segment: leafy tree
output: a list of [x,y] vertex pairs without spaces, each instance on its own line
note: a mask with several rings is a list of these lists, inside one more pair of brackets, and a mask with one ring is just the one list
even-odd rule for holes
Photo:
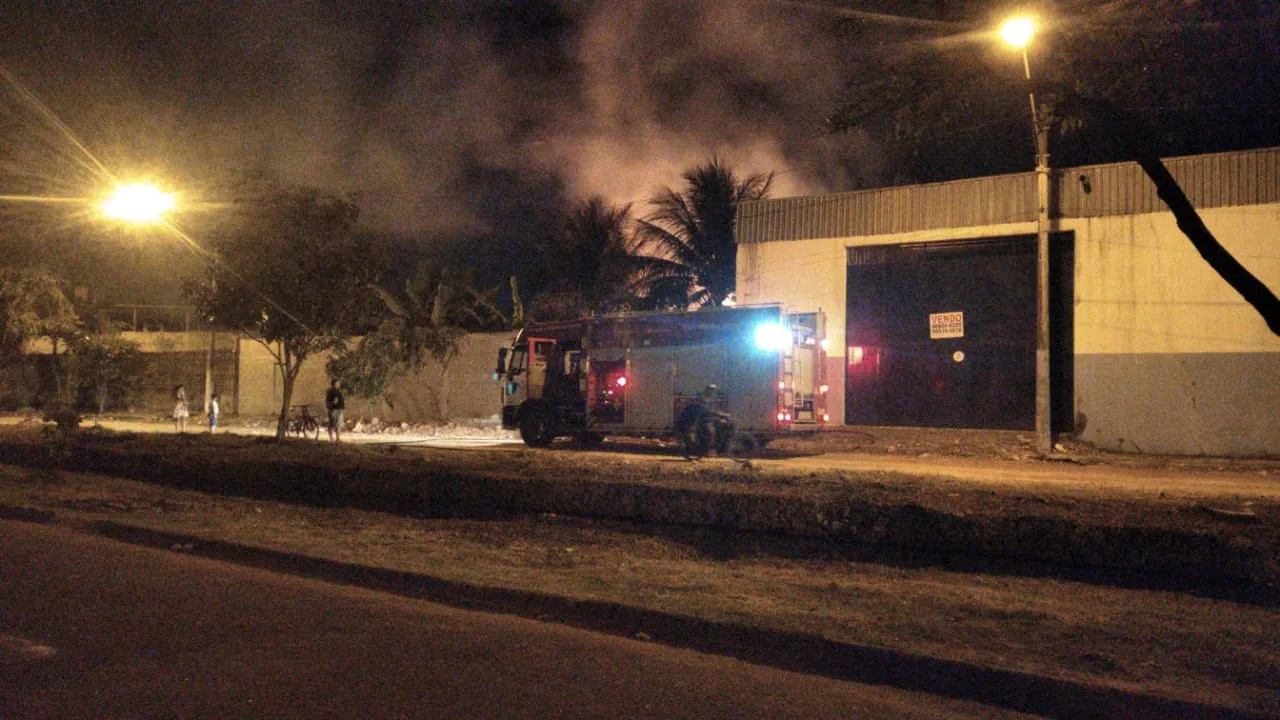
[[65,375],[60,350],[65,347],[66,340],[77,333],[81,324],[72,304],[63,291],[62,280],[44,270],[4,268],[0,270],[0,365],[22,362],[24,345],[29,340],[44,337],[51,341],[56,400],[59,405],[71,404],[70,389],[63,380]]
[[368,311],[360,296],[377,276],[377,263],[372,246],[355,235],[358,207],[350,201],[310,188],[283,187],[261,182],[240,187],[245,199],[236,201],[227,227],[214,235],[213,256],[204,274],[188,283],[185,293],[198,311],[214,324],[238,331],[261,344],[273,355],[282,373],[283,395],[275,437],[284,438],[295,382],[305,360],[318,351],[341,348]]
[[79,327],[79,319],[72,304],[63,291],[62,282],[52,274],[40,270],[0,268],[0,362],[15,362],[22,358],[24,343],[39,336],[56,339],[68,337]]
[[[1276,3],[1215,3],[1178,0],[1057,0],[1041,17],[1040,32],[1027,50],[1033,79],[1044,85],[1036,95],[1059,131],[1071,133],[1068,141],[1053,143],[1054,165],[1067,166],[1128,159],[1127,144],[1104,119],[1085,117],[1060,107],[1052,87],[1073,90],[1130,110],[1150,128],[1162,154],[1186,154],[1280,144],[1280,127],[1269,120],[1280,111],[1280,57],[1273,51],[1280,38]],[[917,183],[1019,171],[1029,168],[1034,155],[1023,65],[1019,53],[1003,45],[992,31],[1003,20],[986,0],[955,0],[945,3],[898,3],[898,16],[885,23],[831,14],[847,45],[857,48],[847,65],[848,79],[844,96],[833,100],[832,130],[859,129],[886,150],[894,183]],[[903,6],[916,17],[901,17]]]
[[1209,266],[1256,310],[1274,334],[1280,337],[1280,298],[1242,264],[1216,239],[1161,159],[1159,153],[1138,121],[1129,113],[1107,101],[1068,91],[1061,94],[1064,107],[1077,107],[1089,117],[1102,119],[1119,132],[1128,144],[1130,158],[1139,164],[1156,187],[1157,194],[1174,215],[1177,225]]
[[630,251],[631,205],[609,206],[602,196],[594,196],[581,201],[566,219],[560,232],[545,242],[544,258],[553,275],[550,285],[550,292],[541,294],[537,301],[539,315],[545,318],[566,319],[588,314],[618,310],[630,304],[629,292],[632,273],[635,267]]
[[138,392],[143,383],[145,375],[145,359],[138,344],[113,333],[101,334],[78,333],[68,341],[67,362],[68,386],[76,388],[90,399],[97,414],[104,412],[111,398],[123,407]]
[[385,323],[372,332],[363,336],[355,346],[343,346],[332,355],[326,366],[328,376],[341,379],[348,394],[363,400],[370,413],[377,402],[382,401],[393,408],[394,402],[389,393],[389,386],[394,380],[404,374],[406,367],[402,361],[398,332],[393,324]]
[[657,209],[637,225],[637,252],[642,255],[639,284],[643,287],[649,306],[681,308],[721,304],[735,290],[736,252],[734,221],[737,203],[767,197],[772,183],[772,174],[759,174],[740,179],[716,157],[689,170],[682,174],[687,186],[681,191],[667,190],[651,201]]

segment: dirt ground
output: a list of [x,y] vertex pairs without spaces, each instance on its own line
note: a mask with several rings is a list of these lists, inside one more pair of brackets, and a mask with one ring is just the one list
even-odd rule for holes
[[[1001,572],[959,572],[908,559],[809,557],[725,542],[715,534],[693,530],[661,531],[651,527],[542,515],[484,521],[416,518],[338,508],[321,508],[199,493],[102,476],[0,466],[0,505],[51,511],[62,522],[84,525],[106,520],[186,535],[419,574],[484,587],[509,588],[647,608],[680,615],[816,634],[834,641],[1064,680],[1266,713],[1280,713],[1280,634],[1280,608],[1270,605]],[[849,475],[752,469],[749,460],[719,459],[690,463],[657,445],[640,443],[588,453],[560,451],[424,451],[393,444],[345,448],[287,442],[281,451],[377,453],[458,467],[511,467],[518,473],[583,472],[673,484],[721,482],[729,475],[750,486],[782,484],[810,493]],[[984,459],[1037,467],[1044,461],[1008,455],[1030,451],[1017,433],[966,437],[937,433],[880,431],[870,437],[853,432],[778,444],[774,456],[812,456],[822,449]],[[1031,495],[969,488],[954,479],[924,480],[882,475],[864,490],[951,507],[968,502],[990,504],[1048,503]],[[1071,463],[1122,464],[1152,472],[1212,473],[1270,478],[1276,466],[1265,461],[1121,457],[1076,452]],[[1061,512],[1136,512],[1153,504],[1115,505],[1110,496],[1098,495],[1096,505],[1067,497],[1057,506]],[[192,436],[179,441],[186,447],[230,452],[263,442],[252,438]],[[1204,512],[1201,502],[1188,517],[1222,520]]]

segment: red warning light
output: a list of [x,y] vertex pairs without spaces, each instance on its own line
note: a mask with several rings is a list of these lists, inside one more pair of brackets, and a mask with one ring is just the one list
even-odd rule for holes
[[621,387],[625,387],[627,384],[627,380],[626,376],[619,376],[616,381],[617,386]]

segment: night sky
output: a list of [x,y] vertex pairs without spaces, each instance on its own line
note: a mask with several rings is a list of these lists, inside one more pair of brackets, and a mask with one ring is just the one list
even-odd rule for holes
[[[234,169],[266,168],[287,181],[354,195],[361,206],[363,227],[422,246],[479,247],[482,259],[521,254],[575,199],[600,193],[613,202],[642,202],[665,186],[679,187],[681,171],[716,154],[739,173],[776,172],[773,196],[813,194],[886,184],[1032,169],[1029,122],[1019,60],[976,34],[1007,11],[1001,3],[934,0],[867,2],[793,2],[749,0],[310,1],[11,1],[0,15],[0,61],[116,175],[154,177],[196,196]],[[1224,115],[1228,129],[1170,141],[1171,153],[1255,146],[1276,140],[1276,2],[1044,2],[1066,32],[1056,45],[1033,53],[1033,63],[1091,73],[1123,61],[1132,70],[1124,82],[1195,87],[1198,93],[1150,93],[1153,118]],[[0,95],[1,193],[82,196],[101,184],[61,134],[8,86]],[[941,128],[931,128],[910,158],[895,140],[919,125],[883,113],[857,132],[831,133],[828,121],[857,88],[898,62],[926,69],[930,91],[954,104]],[[1062,162],[1110,160],[1104,134],[1085,130]],[[1148,8],[1187,26],[1156,30],[1135,21]],[[1187,111],[1207,89],[1216,89],[1213,106]],[[1065,63],[1054,54],[1083,49],[1087,62]],[[990,74],[992,87],[978,89],[971,78]]]

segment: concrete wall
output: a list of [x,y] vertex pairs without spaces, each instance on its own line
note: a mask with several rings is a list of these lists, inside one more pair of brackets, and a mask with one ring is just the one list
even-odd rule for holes
[[[499,414],[501,409],[498,384],[491,379],[498,348],[509,345],[513,332],[471,334],[464,339],[460,353],[451,363],[446,377],[438,364],[430,363],[417,373],[397,380],[391,387],[391,407],[382,402],[371,406],[347,394],[347,418],[376,417],[385,420],[416,422],[443,420],[442,411],[454,419],[488,417]],[[241,346],[240,379],[241,413],[247,415],[273,415],[278,413],[282,400],[282,377],[273,356],[259,343],[243,339]],[[310,404],[318,409],[323,407],[324,395],[330,383],[324,369],[329,354],[323,353],[306,359],[295,386],[291,404]]]
[[[1177,227],[1170,212],[1071,221],[1063,226],[1076,228],[1075,397],[1078,430],[1083,438],[1104,447],[1144,452],[1225,455],[1280,455],[1280,342],[1255,311],[1206,264]],[[1274,239],[1280,236],[1280,204],[1203,210],[1201,216],[1220,242],[1273,292],[1280,292],[1280,253]]]
[[[143,379],[141,388],[127,399],[127,410],[134,412],[151,412],[168,414],[173,410],[172,388],[184,383],[192,412],[203,412],[207,371],[211,371],[211,385],[223,397],[222,408],[228,414],[234,411],[235,357],[237,338],[233,333],[185,332],[121,332],[122,338],[137,345],[144,354]],[[52,343],[45,337],[28,342],[25,348],[29,362],[5,370],[0,378],[0,404],[16,406],[34,406],[50,400],[55,396],[52,369],[48,367],[48,356],[52,351]],[[119,399],[113,396],[109,401],[109,410],[119,410]],[[211,341],[214,353],[210,359]]]
[[[207,370],[211,371],[211,391],[220,393],[222,412],[229,414],[234,411],[235,356],[236,336],[232,333],[186,332],[123,332],[121,337],[137,344],[146,355],[147,361],[146,385],[136,400],[136,409],[156,411],[167,414],[172,411],[172,387],[184,383],[192,413],[203,413]],[[211,364],[209,354],[211,341],[214,352]]]
[[737,264],[736,293],[739,304],[782,303],[788,312],[823,312],[826,316],[827,359],[824,378],[829,386],[826,407],[831,423],[840,424],[845,416],[844,399],[846,276],[845,244],[840,238],[774,243],[758,243],[739,246]]
[[[1256,312],[1207,266],[1177,227],[1170,212],[1055,221],[1053,231],[1075,231],[1074,406],[1078,434],[1102,447],[1130,451],[1244,456],[1280,454],[1280,343]],[[828,403],[833,421],[843,419],[847,247],[1035,234],[1035,222],[1018,223],[881,235],[755,243],[739,245],[737,291],[741,303],[783,302],[796,311],[824,310],[830,347],[827,373],[832,389]],[[1272,290],[1280,293],[1280,253],[1274,242],[1280,235],[1280,203],[1204,210],[1201,215],[1223,245]]]

